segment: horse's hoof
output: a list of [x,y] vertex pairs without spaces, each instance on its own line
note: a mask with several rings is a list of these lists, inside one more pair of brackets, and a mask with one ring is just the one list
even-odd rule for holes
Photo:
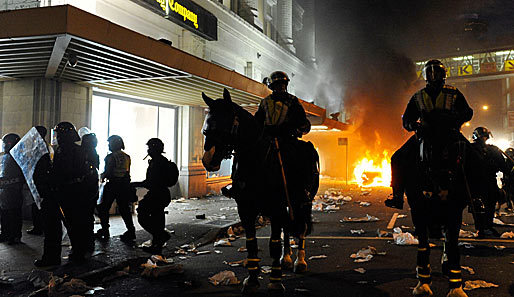
[[256,294],[258,289],[260,285],[257,279],[251,279],[248,275],[248,277],[244,279],[243,284],[242,291],[241,289],[242,294],[247,295],[249,295]]
[[290,270],[293,269],[293,261],[290,254],[283,254],[280,260],[280,263],[282,267],[282,269],[286,270]]
[[423,284],[420,282],[419,281],[417,285],[413,290],[413,295],[416,296],[432,296],[433,294],[429,284]]
[[307,262],[304,260],[300,260],[297,258],[294,264],[294,270],[292,270],[296,273],[305,273],[307,270]]
[[271,282],[267,285],[268,291],[271,295],[279,295],[284,293],[285,292],[285,288],[283,284],[280,282]]
[[449,294],[448,292],[447,297],[468,297],[468,295],[463,291],[462,286],[458,288],[456,288],[450,289]]

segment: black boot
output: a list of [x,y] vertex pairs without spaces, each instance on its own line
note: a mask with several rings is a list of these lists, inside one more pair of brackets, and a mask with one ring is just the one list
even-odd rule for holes
[[95,238],[101,240],[108,240],[110,237],[109,229],[101,228],[95,234]]

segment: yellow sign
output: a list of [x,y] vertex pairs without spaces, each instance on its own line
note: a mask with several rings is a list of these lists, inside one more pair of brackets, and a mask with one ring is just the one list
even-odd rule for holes
[[416,71],[417,77],[418,79],[422,78],[421,79],[423,78],[422,71]]
[[464,66],[459,66],[458,69],[458,74],[459,76],[472,75],[473,73],[473,69],[472,65],[466,65]]
[[506,60],[505,63],[505,71],[514,71],[514,60]]
[[[195,28],[198,29],[198,15],[188,9],[182,5],[177,1],[173,0],[167,0],[169,6],[169,10],[172,12],[176,13],[183,17],[184,22],[188,20],[192,22]],[[166,11],[166,0],[156,0],[154,1],[158,2],[163,10]]]

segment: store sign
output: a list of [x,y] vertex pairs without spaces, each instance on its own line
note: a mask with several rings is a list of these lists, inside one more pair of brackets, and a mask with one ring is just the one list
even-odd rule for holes
[[143,6],[144,6],[157,13],[169,19],[175,23],[209,40],[217,40],[217,19],[214,15],[195,3],[189,0],[131,0]]

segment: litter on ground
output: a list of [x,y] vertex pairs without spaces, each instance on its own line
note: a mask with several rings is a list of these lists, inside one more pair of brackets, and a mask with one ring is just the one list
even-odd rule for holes
[[367,271],[363,268],[362,267],[354,269],[354,271],[358,272],[359,273],[363,274]]
[[313,256],[309,257],[309,260],[318,259],[324,259],[328,257],[325,255],[315,255],[317,256]]
[[340,222],[370,222],[379,221],[379,218],[366,214],[366,216],[362,217],[346,217]]
[[493,283],[489,283],[483,280],[469,280],[465,282],[464,290],[471,290],[480,288],[484,288],[499,287],[499,286]]
[[209,278],[209,282],[214,285],[216,286],[221,285],[236,285],[240,283],[240,282],[235,275],[236,274],[232,271],[227,270],[220,272],[210,277]]

